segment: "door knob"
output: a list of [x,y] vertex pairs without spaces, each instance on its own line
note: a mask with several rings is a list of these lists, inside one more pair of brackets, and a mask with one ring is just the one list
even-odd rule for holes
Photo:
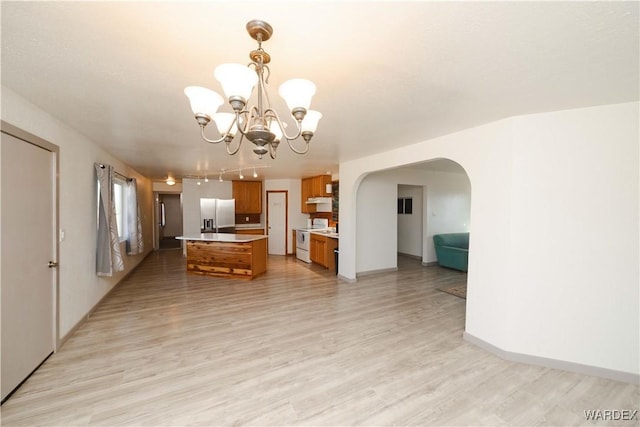
[[54,261],[49,261],[48,266],[49,268],[53,268],[58,266],[58,263]]

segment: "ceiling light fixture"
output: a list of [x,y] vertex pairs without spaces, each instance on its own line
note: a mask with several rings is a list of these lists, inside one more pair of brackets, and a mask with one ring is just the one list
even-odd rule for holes
[[253,173],[253,178],[257,178],[258,176],[257,171],[256,173],[256,169],[254,166]]
[[[201,129],[201,136],[207,142],[215,144],[225,141],[228,154],[233,155],[239,152],[244,136],[256,146],[252,149],[260,159],[267,153],[274,159],[281,138],[285,138],[291,150],[298,154],[306,154],[309,149],[309,143],[315,132],[322,114],[309,108],[312,97],[317,89],[310,80],[294,79],[284,82],[279,89],[279,93],[285,100],[292,116],[296,122],[296,134],[291,136],[286,134],[285,126],[277,112],[271,107],[266,85],[270,76],[269,62],[271,57],[261,46],[262,42],[269,40],[273,33],[273,29],[267,22],[260,20],[251,20],[246,26],[248,33],[258,44],[258,48],[249,53],[251,61],[247,66],[240,64],[221,64],[214,71],[215,78],[221,83],[226,98],[234,112],[232,113],[216,112],[224,102],[223,98],[215,92],[207,88],[192,86],[185,88],[184,93],[189,98],[192,110]],[[221,136],[218,140],[208,139],[204,133],[205,127],[213,119]],[[247,108],[247,101],[257,83],[257,104]],[[304,148],[300,151],[290,143],[301,136],[305,142]],[[238,131],[241,135],[236,147],[232,150],[230,145]]]
[[172,177],[168,177],[165,182],[166,182],[167,185],[172,186],[176,184],[176,182]]

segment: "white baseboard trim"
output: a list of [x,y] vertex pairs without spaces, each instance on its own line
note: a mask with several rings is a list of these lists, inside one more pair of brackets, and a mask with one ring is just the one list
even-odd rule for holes
[[397,255],[400,256],[411,258],[418,260],[422,260],[422,256],[420,255],[408,254],[410,253],[397,252]]
[[562,370],[593,376],[634,384],[640,384],[640,374],[620,371],[561,360],[542,357],[507,351],[493,345],[465,331],[462,336],[464,340],[481,348],[505,360],[532,365]]
[[391,272],[395,272],[399,269],[397,267],[393,267],[393,268],[382,269],[376,270],[372,270],[361,272],[357,272],[356,274],[356,278],[359,277],[363,277],[378,274]]
[[340,274],[338,274],[338,279],[341,281],[349,283],[356,283],[357,281],[357,279],[355,278],[347,278],[347,277]]

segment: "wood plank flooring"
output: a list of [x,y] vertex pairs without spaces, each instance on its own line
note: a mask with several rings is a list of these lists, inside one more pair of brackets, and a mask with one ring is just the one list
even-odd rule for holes
[[149,426],[222,425],[288,426],[383,425],[553,425],[638,425],[639,421],[586,421],[584,411],[594,409],[638,410],[640,396],[638,386],[572,373],[504,361],[462,340],[466,300],[435,289],[466,280],[465,274],[435,266],[424,267],[414,259],[399,257],[399,272],[366,276],[351,284],[339,282],[330,271],[286,257],[269,256],[269,272],[251,281],[186,275],[181,251],[162,251],[154,253],[104,300],[85,324],[1,407],[3,426],[145,425]]

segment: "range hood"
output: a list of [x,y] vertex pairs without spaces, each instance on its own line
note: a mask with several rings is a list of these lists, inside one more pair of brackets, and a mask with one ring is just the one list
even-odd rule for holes
[[333,203],[331,197],[313,197],[315,198],[310,198],[304,203],[309,204],[329,204]]
[[304,203],[309,204],[315,204],[315,212],[332,212],[332,197],[313,197],[315,198],[310,198]]

